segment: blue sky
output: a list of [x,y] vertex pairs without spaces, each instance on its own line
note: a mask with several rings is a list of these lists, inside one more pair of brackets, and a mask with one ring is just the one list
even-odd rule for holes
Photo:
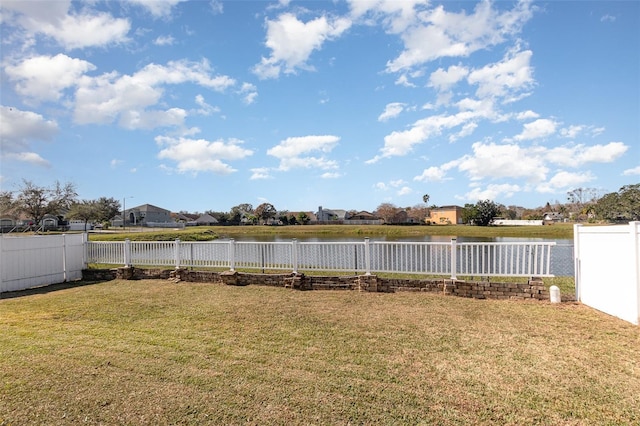
[[0,184],[2,190],[18,190],[24,178],[44,187],[57,181],[75,183],[81,199],[113,197],[131,206],[148,203],[175,211],[228,211],[237,204],[270,202],[279,210],[315,211],[318,207],[372,211],[385,201],[403,207],[420,204],[425,193],[435,205],[463,204],[489,199],[502,204],[535,207],[566,200],[566,192],[579,187],[597,189],[602,194],[619,190],[621,186],[640,182],[640,1],[469,2],[431,2],[419,0],[283,1],[2,1],[1,5]]

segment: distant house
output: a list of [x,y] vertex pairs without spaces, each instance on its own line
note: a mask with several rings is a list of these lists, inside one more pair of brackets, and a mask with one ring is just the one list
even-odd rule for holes
[[200,226],[207,225],[216,225],[218,224],[218,220],[214,217],[208,214],[203,214],[195,220],[195,224]]
[[124,213],[124,224],[122,216],[115,216],[112,220],[112,226],[152,226],[172,224],[176,223],[172,217],[170,211],[150,204],[144,204],[139,206],[127,209]]
[[378,217],[371,213],[366,211],[361,211],[354,214],[349,215],[348,220],[349,221],[382,221]]
[[346,210],[338,209],[324,209],[320,205],[316,214],[315,214],[318,222],[328,222],[343,221],[348,219],[348,213]]
[[171,213],[170,215],[172,219],[176,222],[183,223],[188,223],[195,222],[195,221],[199,216],[198,214],[180,213]]
[[561,222],[564,220],[564,216],[560,213],[554,212],[548,212],[543,215],[543,223],[546,224],[551,224],[559,222]]
[[428,221],[433,224],[463,224],[462,215],[463,208],[459,206],[453,205],[443,206],[431,209],[430,214]]
[[3,216],[4,217],[0,217],[0,232],[8,232],[12,230],[17,224],[16,218]]

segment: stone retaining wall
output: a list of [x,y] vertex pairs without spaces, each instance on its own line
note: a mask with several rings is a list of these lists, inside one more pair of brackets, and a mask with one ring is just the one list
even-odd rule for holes
[[124,267],[110,270],[91,269],[83,271],[83,279],[90,281],[121,279],[125,280],[138,279],[169,279],[176,282],[200,282],[241,286],[252,285],[262,285],[303,290],[350,290],[391,293],[409,291],[419,292],[424,291],[456,296],[483,299],[549,300],[549,292],[540,278],[534,278],[525,283],[514,283],[479,281],[466,281],[446,279],[412,279],[384,278],[373,275],[345,276],[310,276],[302,274],[271,274],[245,273],[234,271],[215,272],[211,271],[196,271],[185,269],[166,270],[160,269],[142,269],[131,267]]

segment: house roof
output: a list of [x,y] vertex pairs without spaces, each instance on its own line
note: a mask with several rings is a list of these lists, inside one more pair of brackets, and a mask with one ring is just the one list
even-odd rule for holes
[[195,220],[195,222],[200,223],[218,223],[218,220],[212,216],[208,214],[203,214]]
[[457,210],[462,209],[462,207],[455,205],[445,205],[447,206],[443,206],[432,208],[431,210],[443,211],[444,210]]
[[366,217],[372,219],[378,219],[378,217],[371,213],[367,211],[360,211],[356,213],[350,216],[353,217]]
[[165,212],[170,213],[170,210],[165,209],[149,204],[144,204],[142,205],[126,209],[128,210],[126,211],[133,210],[143,211],[147,212],[151,211],[160,212]]

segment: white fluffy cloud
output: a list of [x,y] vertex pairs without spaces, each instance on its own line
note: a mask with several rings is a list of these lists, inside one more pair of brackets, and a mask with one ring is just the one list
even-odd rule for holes
[[501,12],[493,8],[492,1],[483,1],[478,3],[473,13],[468,15],[464,12],[457,13],[445,11],[442,5],[416,15],[420,17],[420,23],[397,29],[402,30],[401,37],[404,43],[404,51],[395,59],[387,63],[387,71],[396,72],[411,68],[444,57],[465,57],[478,50],[495,45],[504,41],[507,36],[519,33],[523,24],[531,18],[532,14],[531,6],[528,1],[521,1],[511,10]]
[[545,157],[551,162],[558,165],[566,167],[580,167],[588,163],[609,163],[614,161],[623,155],[628,150],[628,146],[621,142],[611,142],[604,145],[600,144],[588,146],[582,144],[562,146],[556,147],[548,150]]
[[68,0],[58,1],[3,1],[2,8],[12,14],[11,23],[24,31],[24,42],[30,43],[30,39],[36,36],[44,36],[55,40],[59,45],[68,50],[96,46],[104,46],[116,43],[126,42],[131,25],[128,19],[115,18],[109,14],[102,12],[95,12],[86,7],[78,11],[72,11],[72,2]]
[[269,149],[266,153],[280,160],[279,170],[286,171],[296,168],[309,168],[334,169],[338,166],[336,161],[327,159],[324,155],[318,156],[306,155],[311,153],[318,152],[325,154],[331,152],[340,140],[339,137],[331,135],[312,135],[301,137],[291,137],[284,140],[279,144]]
[[628,176],[636,175],[640,175],[640,166],[635,167],[630,169],[627,169],[623,171],[623,175]]
[[383,122],[396,117],[404,110],[406,104],[396,102],[387,104],[383,113],[378,117],[378,121]]
[[423,170],[423,172],[419,175],[414,177],[414,181],[425,182],[437,182],[445,180],[447,169],[444,167],[431,166]]
[[175,42],[175,38],[170,35],[166,36],[161,36],[157,37],[154,41],[154,44],[160,46],[169,46],[174,44]]
[[446,70],[439,68],[430,75],[428,86],[433,87],[439,91],[447,91],[454,85],[463,79],[468,75],[469,71],[466,67],[458,65],[453,65]]
[[503,102],[512,102],[528,94],[528,90],[532,87],[534,81],[530,64],[532,53],[530,50],[524,51],[519,51],[515,50],[508,53],[506,57],[501,61],[472,71],[468,77],[469,84],[478,86],[476,94],[479,98],[490,97],[496,97],[503,98]]
[[[607,163],[616,160],[628,150],[628,146],[618,142],[612,142],[608,144],[588,146],[580,145],[551,148],[540,146],[523,147],[514,143],[502,143],[504,144],[478,142],[472,145],[473,153],[439,166],[432,166],[424,170],[421,175],[414,177],[414,180],[424,182],[444,180],[447,171],[454,168],[470,177],[472,190],[462,197],[467,200],[492,199],[511,196],[515,191],[532,190],[543,193],[551,193],[582,185],[596,178],[590,171],[571,172],[558,167],[581,167],[591,163]],[[510,182],[492,183],[483,187],[483,181],[508,181]]]
[[177,163],[177,170],[182,173],[191,172],[191,173],[208,172],[225,175],[237,171],[226,162],[241,160],[253,154],[252,150],[246,149],[241,146],[243,142],[237,139],[209,141],[204,139],[174,138],[163,136],[157,136],[156,141],[162,148],[157,158],[171,160]]
[[151,15],[157,18],[170,16],[174,7],[178,4],[187,0],[127,0],[131,3],[136,4],[142,7],[148,11]]
[[15,88],[16,92],[37,102],[44,101],[56,101],[61,98],[63,90],[75,86],[77,80],[85,73],[97,69],[94,65],[89,62],[67,56],[63,54],[58,54],[54,56],[34,56],[20,61],[15,64],[6,66],[5,71],[10,80],[15,82]]
[[476,127],[475,121],[481,119],[486,119],[494,117],[496,113],[492,110],[491,103],[478,102],[464,102],[458,105],[463,110],[457,113],[449,115],[442,114],[429,116],[423,119],[417,121],[407,130],[393,132],[384,138],[384,145],[381,149],[380,154],[367,161],[368,165],[374,163],[383,158],[395,156],[403,156],[412,152],[414,146],[434,137],[441,135],[445,130],[449,130],[460,127],[461,129],[457,134],[453,136],[453,140],[459,137],[471,134]]
[[514,139],[520,141],[544,138],[553,135],[556,131],[558,124],[556,121],[548,119],[538,119],[532,122],[524,124],[523,130],[520,134],[516,135]]
[[270,179],[274,177],[270,174],[270,169],[265,167],[260,167],[262,168],[252,168],[251,170],[252,174],[250,178],[250,180],[255,180]]
[[267,33],[265,45],[271,50],[271,55],[267,58],[263,57],[260,63],[254,67],[254,73],[262,79],[277,78],[281,72],[288,73],[295,73],[297,69],[314,69],[307,62],[313,51],[320,49],[325,41],[334,39],[338,37],[351,26],[351,20],[344,18],[332,19],[322,16],[307,22],[300,21],[296,16],[290,13],[284,13],[274,20],[267,20]]
[[204,60],[200,62],[172,61],[166,65],[150,64],[132,75],[119,75],[115,73],[103,74],[97,77],[83,76],[78,83],[74,119],[78,124],[99,123],[110,123],[118,120],[121,126],[129,129],[181,125],[186,115],[185,111],[176,107],[165,110],[147,110],[158,104],[162,98],[164,85],[172,84],[193,83],[217,91],[222,91],[235,84],[235,80],[225,75],[212,76],[208,62]]
[[58,125],[55,121],[45,119],[42,115],[29,111],[23,111],[13,107],[4,106],[0,106],[0,139],[1,153],[18,153],[22,152],[28,148],[31,141],[46,141],[51,140],[58,131]]
[[518,184],[490,184],[485,187],[475,187],[470,191],[464,195],[464,199],[472,202],[489,199],[490,200],[494,200],[500,197],[508,198],[512,196],[523,189]]
[[584,172],[576,173],[560,170],[547,181],[540,184],[536,187],[536,191],[544,193],[552,193],[565,188],[572,188],[578,187],[594,179],[594,176],[589,172]]
[[518,178],[535,182],[539,182],[544,180],[549,170],[544,161],[544,149],[539,147],[523,148],[515,144],[502,144],[477,142],[472,145],[473,154],[464,156],[460,161],[458,166],[459,170],[467,173],[472,180],[506,178]]

